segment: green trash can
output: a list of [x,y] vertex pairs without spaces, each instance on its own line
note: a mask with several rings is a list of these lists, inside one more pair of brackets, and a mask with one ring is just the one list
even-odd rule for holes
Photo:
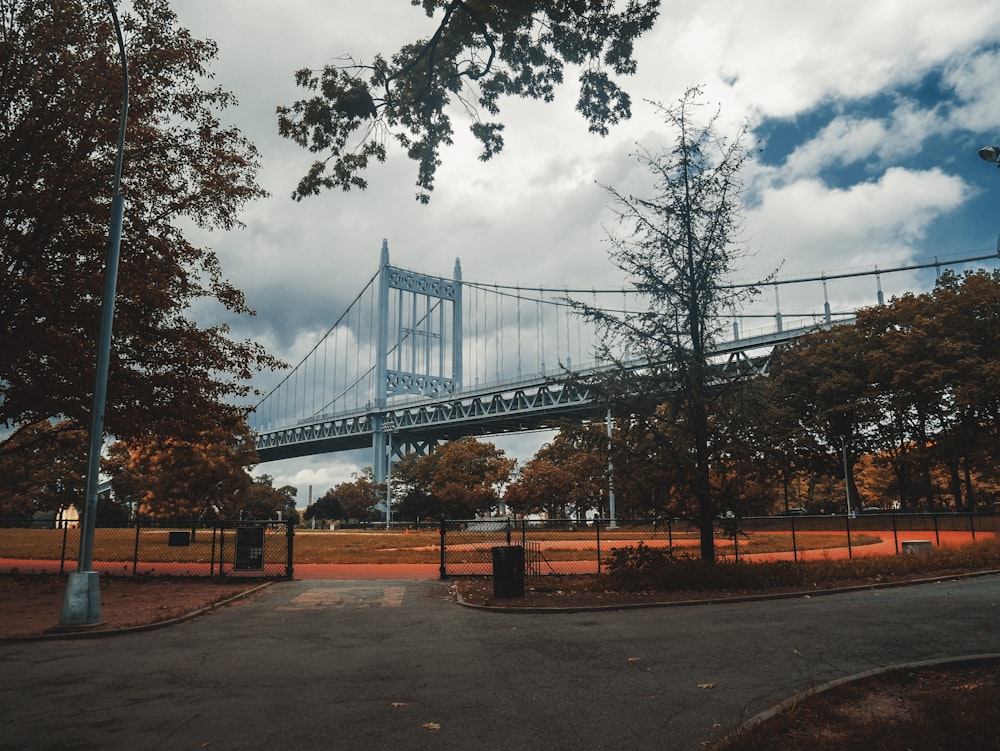
[[515,598],[524,596],[524,546],[499,546],[492,548],[493,580],[493,593],[495,598]]

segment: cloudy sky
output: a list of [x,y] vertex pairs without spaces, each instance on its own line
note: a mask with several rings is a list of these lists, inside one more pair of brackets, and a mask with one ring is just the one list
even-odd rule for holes
[[[312,156],[277,135],[275,108],[302,97],[292,78],[297,68],[319,68],[346,53],[365,61],[426,35],[432,23],[406,0],[172,0],[180,25],[219,44],[215,82],[236,94],[241,104],[224,115],[258,146],[263,158],[260,182],[272,195],[247,208],[242,230],[194,237],[218,251],[230,279],[246,292],[259,316],[233,323],[236,336],[256,338],[285,360],[296,362],[320,337],[375,272],[382,238],[388,239],[393,264],[447,277],[460,256],[465,280],[579,288],[618,285],[621,278],[607,260],[608,197],[601,184],[628,191],[644,184],[645,172],[632,157],[637,144],[654,149],[668,142],[651,101],[674,102],[690,85],[704,84],[707,100],[721,107],[723,130],[747,119],[762,151],[746,175],[750,199],[743,238],[748,254],[734,278],[749,282],[775,270],[789,278],[984,254],[996,249],[1000,222],[1000,171],[977,158],[979,147],[1000,142],[1000,2],[977,0],[812,0],[665,0],[656,26],[637,46],[638,75],[624,82],[633,99],[633,118],[602,138],[590,134],[575,110],[574,79],[553,104],[512,100],[502,104],[506,149],[500,156],[484,164],[456,113],[457,143],[445,151],[430,206],[414,201],[416,166],[397,150],[370,174],[367,192],[326,194],[296,203],[289,196]],[[372,460],[363,452],[270,463],[259,467],[279,484],[295,484],[304,506],[310,485],[316,497]],[[927,289],[932,273],[895,275],[882,281],[886,292]],[[874,302],[874,290],[845,286],[832,293],[854,303]],[[530,456],[540,437],[500,444],[516,455]],[[259,386],[268,389],[279,377],[264,373]],[[782,306],[796,306],[782,291]]]

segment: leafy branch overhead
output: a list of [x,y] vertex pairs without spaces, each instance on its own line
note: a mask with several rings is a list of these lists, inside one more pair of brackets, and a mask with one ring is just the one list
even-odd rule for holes
[[634,41],[653,26],[661,0],[505,0],[411,0],[412,5],[421,5],[429,18],[444,12],[432,36],[406,45],[388,59],[378,54],[369,65],[347,56],[319,71],[304,69],[294,74],[297,85],[313,93],[310,97],[278,108],[279,133],[318,156],[292,194],[296,201],[327,188],[366,188],[363,174],[373,160],[386,160],[388,139],[394,139],[418,165],[417,200],[428,202],[443,145],[452,144],[451,104],[457,103],[473,121],[469,129],[482,146],[480,158],[486,161],[502,150],[504,124],[497,119],[483,120],[482,113],[496,119],[504,95],[552,101],[567,65],[580,67],[577,109],[587,121],[591,132],[606,136],[609,126],[631,117],[631,97],[611,78],[635,73]]

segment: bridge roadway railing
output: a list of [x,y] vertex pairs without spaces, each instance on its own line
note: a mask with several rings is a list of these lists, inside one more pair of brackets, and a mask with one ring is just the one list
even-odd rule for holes
[[[424,398],[410,397],[393,401],[386,410],[393,415],[397,427],[394,442],[452,440],[469,435],[499,434],[554,426],[561,421],[589,415],[598,408],[590,390],[554,380],[557,376],[565,378],[565,372],[497,382],[480,388],[463,389],[450,394]],[[257,433],[256,446],[262,462],[285,458],[370,447],[376,427],[374,411],[365,410],[323,417],[296,425]]]
[[[387,412],[392,414],[398,429],[393,443],[447,441],[470,435],[492,435],[554,427],[567,420],[578,420],[603,414],[604,406],[598,403],[593,390],[568,382],[566,370],[555,370],[473,386],[442,395],[394,397],[384,411],[366,407],[320,416],[283,427],[257,429],[255,443],[261,462],[370,447],[377,427],[375,417]],[[748,337],[722,343],[713,350],[716,357],[734,356],[772,347],[829,325],[852,322],[850,318]],[[592,376],[607,366],[592,363],[575,371],[578,376]]]

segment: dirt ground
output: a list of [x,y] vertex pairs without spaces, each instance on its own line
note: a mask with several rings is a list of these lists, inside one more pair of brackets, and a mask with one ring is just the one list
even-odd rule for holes
[[[102,576],[100,580],[102,624],[87,627],[87,631],[104,631],[156,623],[177,618],[240,595],[261,585],[255,581],[221,582],[201,579],[181,579],[117,577]],[[67,580],[65,576],[47,575],[9,575],[0,575],[0,638],[38,636],[58,629]]]
[[[806,698],[754,729],[750,738],[732,740],[726,751],[748,751],[779,749],[783,751],[804,751],[869,748],[878,751],[885,748],[901,749],[1000,749],[1000,737],[982,744],[982,734],[972,728],[973,724],[997,725],[995,700],[1000,690],[1000,661],[986,661],[981,663],[900,670],[841,685],[826,692]],[[941,732],[952,728],[947,724],[934,724],[936,712],[946,717],[956,705],[965,708],[957,734],[966,726],[977,740],[954,737],[941,742]],[[880,739],[871,745],[864,746],[872,735]]]

